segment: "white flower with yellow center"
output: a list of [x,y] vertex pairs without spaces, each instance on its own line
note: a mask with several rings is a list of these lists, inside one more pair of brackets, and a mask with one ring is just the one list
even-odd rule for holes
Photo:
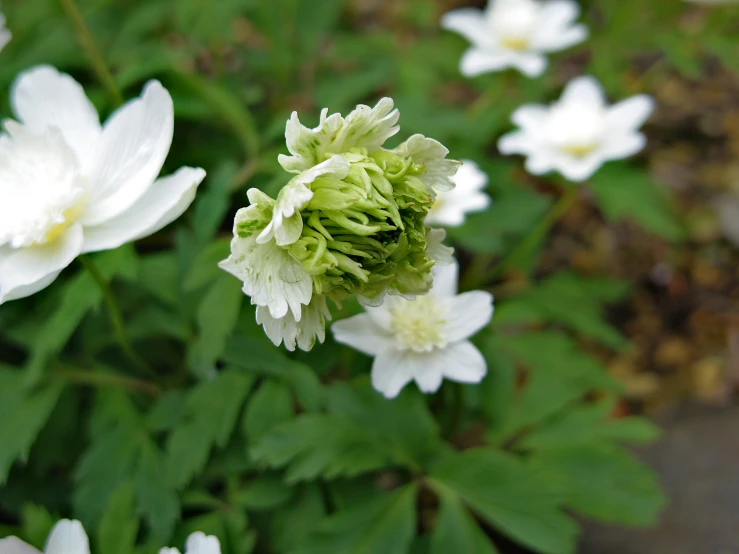
[[452,179],[456,186],[451,191],[440,193],[426,218],[426,223],[430,225],[438,225],[450,227],[455,227],[463,224],[467,213],[477,212],[485,210],[491,203],[490,197],[483,192],[488,182],[488,177],[473,160],[462,160],[462,165],[456,175]]
[[472,47],[466,52],[461,61],[461,72],[469,77],[513,67],[530,77],[536,77],[543,73],[548,63],[545,54],[566,49],[585,40],[588,34],[587,27],[575,23],[581,11],[576,1],[568,0],[490,0],[485,11],[469,8],[454,10],[444,15],[441,22],[444,28],[459,33],[472,43]]
[[[54,526],[47,540],[44,550],[44,554],[90,554],[89,541],[84,529],[79,521],[62,519]],[[11,536],[0,541],[0,554],[40,554],[37,549],[15,537]]]
[[11,102],[18,121],[5,121],[6,134],[0,135],[0,303],[28,296],[46,287],[80,254],[114,248],[154,233],[180,216],[190,205],[205,174],[202,169],[183,167],[171,176],[157,179],[172,142],[174,119],[172,98],[157,80],[147,84],[141,97],[128,103],[115,112],[104,125],[100,125],[98,113],[76,80],[48,66],[40,66],[20,74],[11,92]]
[[465,383],[479,383],[487,372],[486,362],[481,354],[468,339],[491,322],[493,311],[493,296],[485,291],[473,291],[457,295],[458,268],[456,264],[434,267],[434,285],[429,294],[410,300],[389,296],[380,307],[367,308],[367,312],[335,323],[332,328],[335,339],[375,358],[372,368],[373,387],[389,398],[396,397],[407,383],[414,380],[423,392],[430,393],[438,390],[444,378]]
[[498,144],[502,154],[521,154],[527,156],[526,169],[532,174],[541,175],[553,170],[558,171],[571,181],[580,182],[590,177],[607,161],[628,157],[642,150],[646,143],[646,138],[639,130],[652,113],[655,105],[651,97],[643,94],[632,97],[611,106],[607,105],[604,92],[598,81],[592,77],[584,76],[575,79],[568,84],[560,100],[549,106],[532,104],[522,106],[513,113],[512,120],[520,129],[502,136]]
[[[198,531],[189,535],[186,544],[185,554],[221,554],[221,547],[218,538],[214,536],[207,536],[203,533]],[[162,548],[158,554],[180,554],[180,551],[176,548]]]

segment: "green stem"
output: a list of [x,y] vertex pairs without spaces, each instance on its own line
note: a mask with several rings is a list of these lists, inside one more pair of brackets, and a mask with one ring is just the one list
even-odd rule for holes
[[90,256],[80,256],[79,259],[88,273],[89,273],[100,289],[108,306],[111,319],[117,339],[125,353],[134,364],[142,371],[150,375],[155,375],[154,371],[140,358],[131,345],[126,333],[122,312],[112,291],[107,281]]
[[580,188],[575,185],[568,185],[564,193],[533,229],[529,233],[503,261],[490,271],[479,276],[472,275],[464,282],[465,288],[476,288],[490,283],[498,279],[508,270],[524,261],[542,241],[560,219],[569,209],[576,200]]
[[94,70],[116,105],[121,105],[123,102],[123,97],[105,61],[89,28],[86,23],[82,14],[75,0],[60,0],[63,7],[74,26],[81,44],[89,57]]
[[80,384],[95,387],[102,387],[117,388],[131,391],[140,392],[154,396],[160,395],[162,391],[156,384],[145,381],[109,373],[98,371],[88,371],[72,369],[61,369],[53,373],[51,377],[61,379],[70,383]]

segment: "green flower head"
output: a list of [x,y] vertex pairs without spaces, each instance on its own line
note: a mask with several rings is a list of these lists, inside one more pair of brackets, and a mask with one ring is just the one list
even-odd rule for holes
[[[285,341],[287,347],[309,349],[316,338],[323,340],[325,319],[328,315],[324,300],[330,299],[337,303],[356,294],[364,303],[378,305],[387,293],[411,297],[428,292],[432,285],[433,252],[442,252],[438,238],[425,224],[425,219],[435,200],[437,191],[450,190],[454,186],[451,179],[460,163],[446,159],[447,149],[436,141],[416,134],[394,150],[383,149],[384,142],[398,131],[398,112],[387,97],[373,107],[359,106],[346,118],[323,110],[319,126],[313,129],[304,128],[295,112],[287,124],[286,135],[290,156],[280,155],[280,165],[294,176],[279,193],[276,200],[254,189],[249,191],[251,206],[237,213],[231,256],[221,266],[243,279],[245,291],[259,307],[258,318],[276,344]],[[305,311],[310,311],[311,329],[306,330],[301,321]],[[271,324],[269,318],[280,319],[287,318],[294,324]]]

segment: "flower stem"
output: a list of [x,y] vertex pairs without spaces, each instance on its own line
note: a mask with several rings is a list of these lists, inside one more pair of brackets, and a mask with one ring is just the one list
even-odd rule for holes
[[142,371],[150,375],[155,375],[154,371],[140,358],[133,348],[126,333],[122,312],[112,291],[107,281],[94,262],[89,256],[80,256],[79,258],[84,267],[99,287],[108,306],[111,319],[117,339],[125,353],[134,364]]
[[158,385],[150,382],[100,371],[89,371],[74,369],[68,369],[64,368],[54,372],[52,376],[71,383],[100,387],[118,388],[131,391],[141,392],[153,396],[158,396],[162,392]]
[[518,265],[529,257],[533,251],[542,241],[560,219],[569,209],[576,200],[580,188],[574,185],[569,185],[561,197],[529,233],[497,266],[487,273],[481,271],[479,277],[471,274],[464,284],[464,288],[475,288],[486,285],[499,278],[510,268]]
[[105,61],[89,28],[86,23],[82,14],[75,0],[60,0],[63,7],[74,26],[81,44],[86,51],[95,72],[99,79],[110,95],[116,106],[123,104],[123,97]]

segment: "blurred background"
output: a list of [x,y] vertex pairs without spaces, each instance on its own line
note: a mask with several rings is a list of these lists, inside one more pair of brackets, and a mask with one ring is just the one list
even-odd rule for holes
[[[698,4],[680,0],[582,0],[583,21],[591,31],[587,42],[550,56],[550,69],[534,80],[510,70],[469,79],[459,75],[459,60],[468,42],[438,26],[442,13],[464,6],[483,7],[484,2],[444,0],[79,0],[79,8],[124,98],[136,97],[147,79],[159,78],[172,94],[176,112],[175,137],[164,173],[183,165],[202,166],[209,172],[200,203],[188,216],[191,234],[163,233],[137,243],[138,256],[154,255],[176,245],[199,261],[225,258],[234,211],[246,204],[245,189],[254,185],[274,195],[286,181],[276,156],[284,150],[284,125],[291,111],[298,110],[305,125],[316,124],[321,107],[346,113],[358,103],[374,104],[381,96],[392,96],[401,112],[402,137],[418,132],[442,141],[456,159],[474,159],[488,175],[492,207],[448,231],[461,263],[463,288],[485,288],[495,293],[498,310],[494,323],[497,340],[521,329],[564,329],[582,352],[598,360],[620,387],[612,416],[647,415],[666,430],[661,439],[637,451],[659,474],[670,501],[657,527],[633,532],[613,525],[586,523],[580,551],[586,554],[739,553],[739,478],[735,468],[739,447],[739,411],[734,404],[739,365],[739,5]],[[519,158],[500,156],[495,146],[498,137],[512,128],[509,116],[520,104],[553,102],[570,79],[584,73],[597,76],[614,102],[639,92],[653,95],[659,107],[643,130],[649,138],[646,149],[628,162],[608,164],[582,192],[525,266],[488,279],[497,262],[527,235],[555,202],[562,179],[527,175]],[[4,0],[1,6],[14,37],[0,56],[0,101],[8,117],[8,90],[17,73],[33,65],[46,62],[75,76],[104,116],[116,108],[107,89],[100,83],[63,0]],[[13,531],[28,499],[59,513],[67,504],[68,486],[60,476],[71,470],[57,451],[46,468],[34,468],[43,479],[31,487],[29,470],[16,468],[0,494],[0,522]],[[24,363],[57,299],[47,294],[0,309],[0,360],[8,365]],[[179,331],[157,311],[134,311],[130,330],[153,360],[181,359],[195,378],[207,370],[210,353],[172,345]],[[345,354],[335,345],[295,357],[326,374]],[[137,287],[166,302],[166,291],[158,290],[159,261],[141,262]],[[105,347],[105,337],[84,347],[78,338],[64,351],[73,358]],[[505,405],[488,379],[477,402]],[[455,438],[457,446],[476,443],[473,426]],[[188,316],[197,332],[197,304]],[[83,449],[77,438],[69,443],[73,451]],[[502,553],[525,552],[504,544]]]

